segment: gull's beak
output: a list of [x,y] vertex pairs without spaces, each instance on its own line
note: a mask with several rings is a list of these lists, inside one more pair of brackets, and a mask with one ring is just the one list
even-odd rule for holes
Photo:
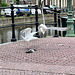
[[40,30],[44,35],[45,33],[48,28],[47,29],[46,25],[42,24],[40,26],[39,24],[38,30]]

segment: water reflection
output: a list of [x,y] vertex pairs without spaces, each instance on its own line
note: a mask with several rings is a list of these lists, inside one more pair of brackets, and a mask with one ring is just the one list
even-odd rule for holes
[[[12,36],[12,28],[10,27],[6,28],[0,28],[0,43],[4,43],[11,42]],[[22,40],[21,36],[19,35],[23,35],[25,34],[21,34],[20,32],[23,28],[24,29],[28,27],[32,28],[33,33],[35,30],[36,32],[36,26],[34,25],[26,25],[28,26],[24,25],[26,26],[15,26],[15,35],[17,40]],[[39,31],[40,38],[46,37],[49,36],[53,36],[54,32],[49,30],[48,29],[44,35],[40,32]],[[52,20],[46,20],[46,23],[48,24],[52,23]],[[53,26],[51,25],[47,25],[48,27]],[[39,21],[40,24],[43,22]]]

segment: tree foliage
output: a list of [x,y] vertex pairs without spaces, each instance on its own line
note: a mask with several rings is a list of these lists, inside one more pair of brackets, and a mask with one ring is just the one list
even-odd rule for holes
[[39,5],[41,8],[41,0],[39,0]]
[[[2,0],[0,0],[0,8],[1,6]],[[0,10],[0,16],[1,14],[1,8]]]
[[0,0],[0,5],[1,7],[2,0]]
[[2,2],[1,7],[8,7],[9,6],[6,2]]
[[16,0],[16,4],[19,4],[19,0]]

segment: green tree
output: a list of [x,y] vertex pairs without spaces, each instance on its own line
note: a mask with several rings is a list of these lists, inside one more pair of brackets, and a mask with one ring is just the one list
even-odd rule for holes
[[[2,1],[3,0],[0,0],[0,7],[1,7]],[[1,14],[1,9],[0,10],[0,16]]]
[[41,0],[39,0],[39,5],[41,8]]
[[0,0],[0,8],[1,6],[2,0]]
[[16,0],[16,4],[19,4],[19,0]]
[[2,2],[1,5],[1,7],[8,7],[9,6],[6,2]]
[[17,2],[17,0],[14,0],[15,5]]

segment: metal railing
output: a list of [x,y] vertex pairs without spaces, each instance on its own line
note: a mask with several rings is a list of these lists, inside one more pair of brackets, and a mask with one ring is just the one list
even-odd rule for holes
[[[0,28],[12,27],[12,36],[11,41],[13,41],[11,42],[16,41],[15,32],[15,26],[30,25],[36,25],[36,31],[38,31],[38,27],[40,23],[38,21],[38,9],[39,9],[38,5],[35,5],[35,7],[14,7],[12,3],[10,7],[0,7],[0,9],[6,9],[10,8],[11,10],[11,14],[12,24],[10,25],[4,26],[0,26]],[[36,22],[35,23],[23,24],[19,25],[21,24],[15,24],[14,21],[14,8],[18,8],[16,9],[20,8],[31,9],[35,9],[36,10],[35,13],[35,18]],[[49,25],[54,25],[52,26],[57,27],[57,12],[55,8],[53,15],[54,13],[54,23],[50,24],[46,24]],[[55,32],[54,37],[58,37],[57,32],[57,30],[55,30]],[[36,36],[39,37],[39,34],[37,32]],[[41,8],[40,7],[40,9],[41,9]]]

